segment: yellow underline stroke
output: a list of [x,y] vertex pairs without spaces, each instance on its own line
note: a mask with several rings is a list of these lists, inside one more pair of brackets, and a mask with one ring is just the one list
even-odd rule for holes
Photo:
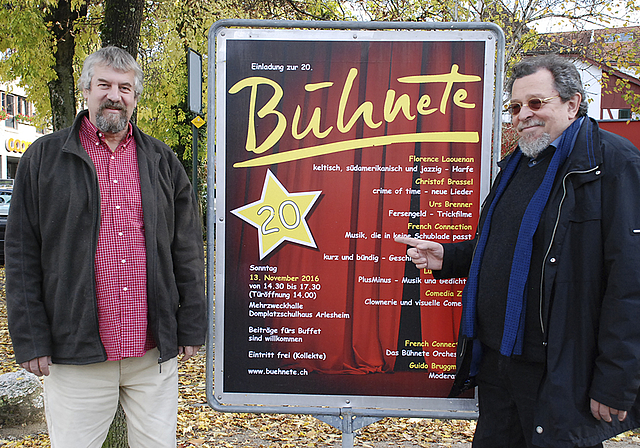
[[429,142],[434,143],[438,142],[447,143],[478,143],[479,139],[478,132],[432,132],[430,133],[415,133],[373,137],[332,143],[287,151],[255,158],[247,161],[235,163],[233,168],[242,168],[262,166],[281,163],[356,149],[388,145],[398,143],[424,143]]

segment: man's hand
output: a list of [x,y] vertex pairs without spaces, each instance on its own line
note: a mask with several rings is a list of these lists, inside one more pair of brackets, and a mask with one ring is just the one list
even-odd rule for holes
[[607,422],[612,422],[612,415],[617,415],[619,421],[621,422],[625,420],[627,416],[627,411],[621,411],[610,407],[591,399],[590,402],[590,406],[592,415],[598,420],[603,420]]
[[427,269],[438,270],[442,269],[444,250],[443,246],[439,243],[430,241],[407,237],[398,237],[394,240],[399,243],[413,246],[407,250],[407,255],[412,258],[412,260],[418,269]]
[[50,356],[46,356],[33,359],[29,361],[21,363],[20,366],[24,369],[38,376],[48,376],[50,372],[49,367],[52,363]]
[[179,346],[179,355],[182,355],[181,361],[186,361],[190,358],[197,353],[201,346]]

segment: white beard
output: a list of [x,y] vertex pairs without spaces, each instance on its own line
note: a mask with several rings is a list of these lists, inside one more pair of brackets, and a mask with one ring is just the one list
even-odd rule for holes
[[[535,158],[551,144],[551,138],[549,133],[543,133],[540,137],[521,137],[518,142],[520,149],[524,155],[530,158]],[[534,121],[529,120],[518,124],[518,131],[520,132],[526,127],[533,125],[544,125],[544,121]]]
[[[96,127],[101,131],[105,133],[117,133],[122,131],[128,127],[127,111],[124,105],[117,104],[107,100],[102,104],[97,113],[96,118]],[[112,106],[121,107],[120,112],[117,116],[113,116],[110,114],[105,114],[103,113],[107,106]]]
[[533,140],[521,138],[519,141],[519,146],[521,150],[524,155],[530,158],[535,158],[551,144],[550,134],[544,133],[543,135]]

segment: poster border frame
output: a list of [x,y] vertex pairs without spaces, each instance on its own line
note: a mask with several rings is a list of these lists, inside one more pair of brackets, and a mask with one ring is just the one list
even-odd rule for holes
[[[232,393],[239,396],[264,397],[265,404],[223,404],[214,392],[214,349],[215,333],[221,334],[225,316],[215,315],[216,277],[220,275],[214,269],[215,238],[207,238],[207,299],[208,303],[206,357],[206,392],[207,402],[214,410],[224,412],[291,414],[304,414],[332,416],[342,416],[347,408],[349,414],[355,416],[476,419],[477,415],[476,400],[468,398],[406,397],[350,396],[340,396],[335,407],[324,405],[309,405],[318,399],[315,395],[294,394]],[[406,22],[332,22],[265,20],[225,19],[212,24],[208,37],[208,90],[207,109],[210,115],[208,122],[208,166],[216,169],[208,169],[207,182],[209,194],[207,198],[207,235],[215,235],[217,222],[224,223],[224,216],[216,215],[216,179],[217,169],[216,134],[217,80],[216,63],[218,59],[217,42],[218,33],[225,28],[291,29],[364,31],[401,30],[413,31],[418,30],[466,31],[475,30],[489,31],[495,36],[493,123],[492,130],[493,138],[491,178],[496,175],[501,143],[501,125],[502,93],[505,47],[505,37],[501,28],[493,23],[479,22],[463,22],[459,23],[437,22],[422,23]],[[402,405],[384,408],[380,407],[372,408],[368,402],[373,398],[384,398],[385,403],[399,401]],[[288,404],[292,395],[302,398],[297,405]],[[223,348],[219,348],[215,352],[222,353]]]

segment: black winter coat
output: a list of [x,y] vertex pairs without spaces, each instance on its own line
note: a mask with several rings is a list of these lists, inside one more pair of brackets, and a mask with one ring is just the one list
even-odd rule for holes
[[[583,122],[574,148],[558,174],[538,230],[543,233],[545,258],[542,270],[542,284],[539,310],[546,348],[546,372],[540,388],[533,438],[534,445],[558,448],[594,445],[617,434],[640,426],[640,153],[628,140],[598,128],[597,123],[587,118]],[[475,245],[474,240],[446,245],[443,269],[435,274],[439,277],[467,277]],[[474,341],[460,339],[458,346],[458,370],[453,394],[474,385],[471,373],[474,368],[473,352]],[[590,413],[590,398],[616,409],[630,411],[627,419],[621,423],[616,419],[611,423],[596,420]],[[494,194],[493,188],[484,204],[490,204]],[[479,229],[486,218],[482,210]]]
[[[86,115],[86,110],[77,116],[72,127],[39,138],[26,151],[19,164],[6,232],[6,285],[9,328],[18,364],[44,355],[51,356],[54,363],[69,364],[88,364],[106,360],[106,353],[99,335],[94,266],[100,218],[100,195],[96,171],[91,159],[80,143],[79,134],[80,123]],[[194,193],[183,167],[167,145],[143,133],[134,125],[133,132],[137,148],[146,245],[148,324],[160,353],[159,363],[175,357],[179,346],[198,346],[204,343],[206,332],[206,302],[204,292],[204,256],[201,227]]]

